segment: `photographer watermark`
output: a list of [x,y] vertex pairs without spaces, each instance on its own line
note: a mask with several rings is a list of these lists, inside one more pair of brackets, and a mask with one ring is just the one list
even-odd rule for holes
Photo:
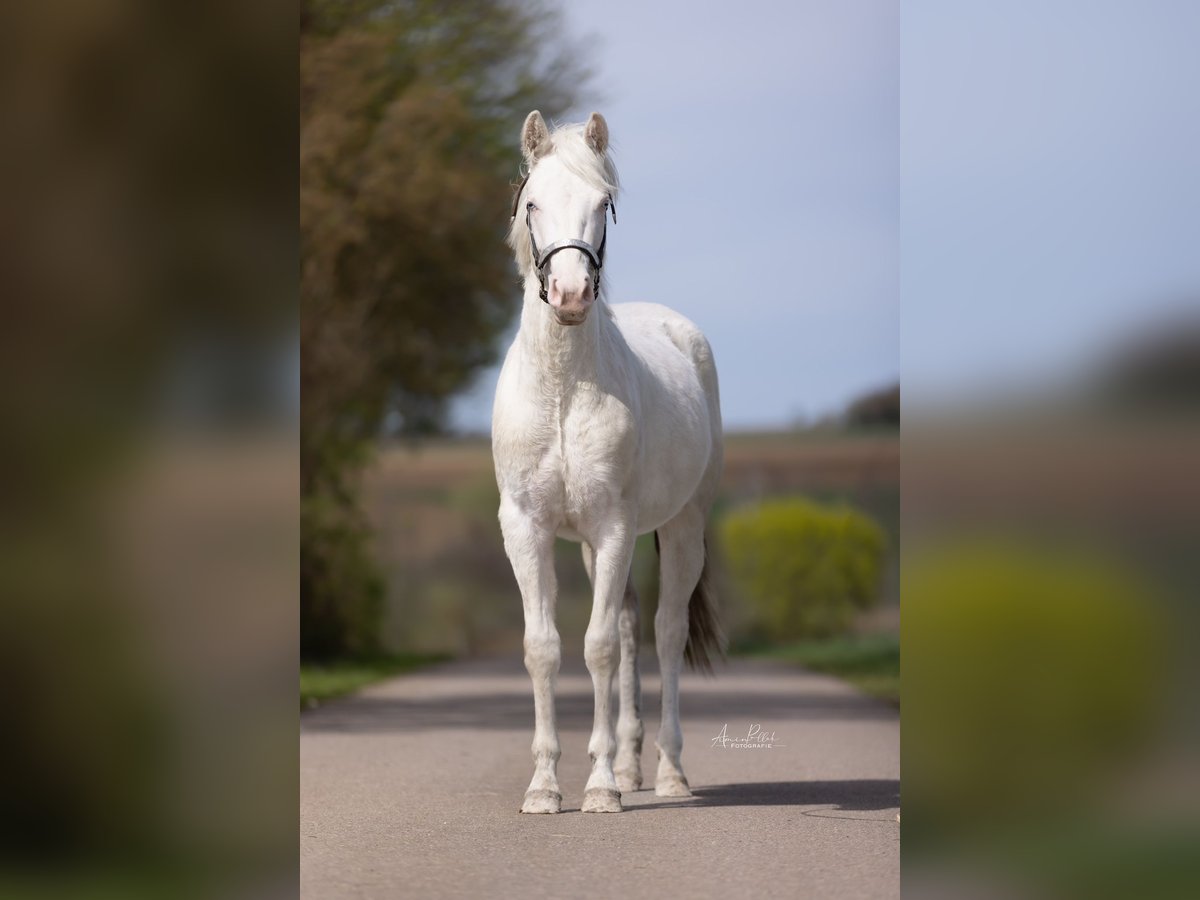
[[749,749],[773,749],[786,746],[776,739],[775,731],[764,731],[760,724],[751,724],[744,736],[730,736],[728,723],[725,723],[716,737],[712,738],[712,748],[744,750]]

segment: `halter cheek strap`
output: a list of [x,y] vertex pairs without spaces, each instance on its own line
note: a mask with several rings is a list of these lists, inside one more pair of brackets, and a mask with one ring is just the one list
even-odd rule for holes
[[[532,210],[527,210],[526,221],[534,263],[540,286],[539,297],[543,302],[548,303],[547,275],[546,270],[553,255],[564,249],[577,249],[586,256],[593,270],[593,296],[599,298],[601,270],[603,266],[607,235],[607,224],[598,249],[582,239],[568,239],[554,242],[539,250],[533,231],[531,221]],[[527,173],[516,191],[514,198],[511,219],[515,220],[521,195],[529,177]],[[616,206],[610,194],[608,200],[614,223],[616,222]]]

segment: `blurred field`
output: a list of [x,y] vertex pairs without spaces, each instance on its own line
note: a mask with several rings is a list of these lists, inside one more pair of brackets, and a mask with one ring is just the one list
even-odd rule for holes
[[[502,545],[496,514],[498,504],[489,445],[485,439],[460,439],[387,446],[380,451],[364,477],[365,510],[376,532],[376,552],[389,583],[384,641],[389,651],[465,655],[510,652],[520,647],[523,626],[520,600]],[[740,504],[773,497],[802,495],[818,500],[844,502],[867,513],[887,531],[889,547],[880,607],[859,625],[863,631],[898,629],[899,438],[896,432],[869,433],[799,432],[728,435],[725,474],[713,518]],[[558,550],[559,625],[567,651],[580,650],[591,601],[577,545],[560,542]],[[633,567],[643,604],[643,637],[647,639],[656,601],[655,560],[650,535],[640,540]],[[712,548],[725,622],[736,645],[746,623],[745,613],[722,573],[719,545]]]

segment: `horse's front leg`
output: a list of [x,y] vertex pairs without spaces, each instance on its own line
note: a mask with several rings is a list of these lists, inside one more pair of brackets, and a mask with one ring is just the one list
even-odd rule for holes
[[556,581],[553,557],[554,531],[509,503],[502,500],[500,518],[506,552],[512,565],[522,596],[525,622],[524,661],[533,683],[535,714],[535,732],[532,748],[535,770],[521,808],[522,813],[558,813],[561,807],[561,796],[557,776],[557,763],[561,754],[556,722],[555,703],[555,683],[561,660],[561,644],[555,621],[556,597]]
[[593,680],[595,709],[593,730],[588,747],[593,766],[585,791],[582,812],[620,812],[622,808],[613,766],[617,746],[612,705],[613,680],[620,662],[619,618],[633,555],[634,531],[632,516],[613,516],[597,540],[591,541],[594,550],[594,592],[592,612],[585,638],[585,661]]
[[[617,746],[614,767],[618,788],[622,793],[639,791],[642,785],[641,761],[644,733],[641,711],[641,691],[638,659],[640,640],[639,600],[631,573],[627,578],[618,625],[620,644],[620,661],[618,672],[619,711],[617,721]],[[594,551],[588,543],[582,542],[583,560],[590,582],[594,587]]]

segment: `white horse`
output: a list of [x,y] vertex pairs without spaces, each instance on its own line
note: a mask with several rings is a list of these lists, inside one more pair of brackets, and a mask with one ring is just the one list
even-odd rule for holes
[[[553,551],[556,536],[579,542],[595,594],[585,641],[585,660],[594,684],[595,715],[588,751],[593,763],[582,806],[584,812],[621,812],[621,791],[640,790],[643,728],[637,659],[639,635],[638,600],[629,575],[636,536],[654,531],[661,559],[661,592],[655,627],[662,683],[662,710],[655,789],[659,797],[690,797],[682,765],[677,682],[685,655],[694,666],[709,667],[709,654],[720,652],[720,638],[706,577],[705,521],[718,487],[722,462],[722,436],[716,372],[709,343],[694,324],[666,307],[649,304],[608,305],[600,297],[607,217],[619,188],[608,150],[608,125],[600,115],[550,133],[539,111],[527,116],[521,138],[528,173],[515,198],[509,239],[524,278],[524,303],[519,331],[507,355],[498,384],[493,417],[493,452],[501,500],[499,514],[505,547],[522,594],[525,621],[524,660],[533,682],[535,706],[534,773],[521,810],[527,813],[558,813],[562,804],[556,769],[560,753],[553,698],[562,649],[555,622],[556,590]],[[615,730],[611,705],[612,682],[619,668],[620,711]]]

